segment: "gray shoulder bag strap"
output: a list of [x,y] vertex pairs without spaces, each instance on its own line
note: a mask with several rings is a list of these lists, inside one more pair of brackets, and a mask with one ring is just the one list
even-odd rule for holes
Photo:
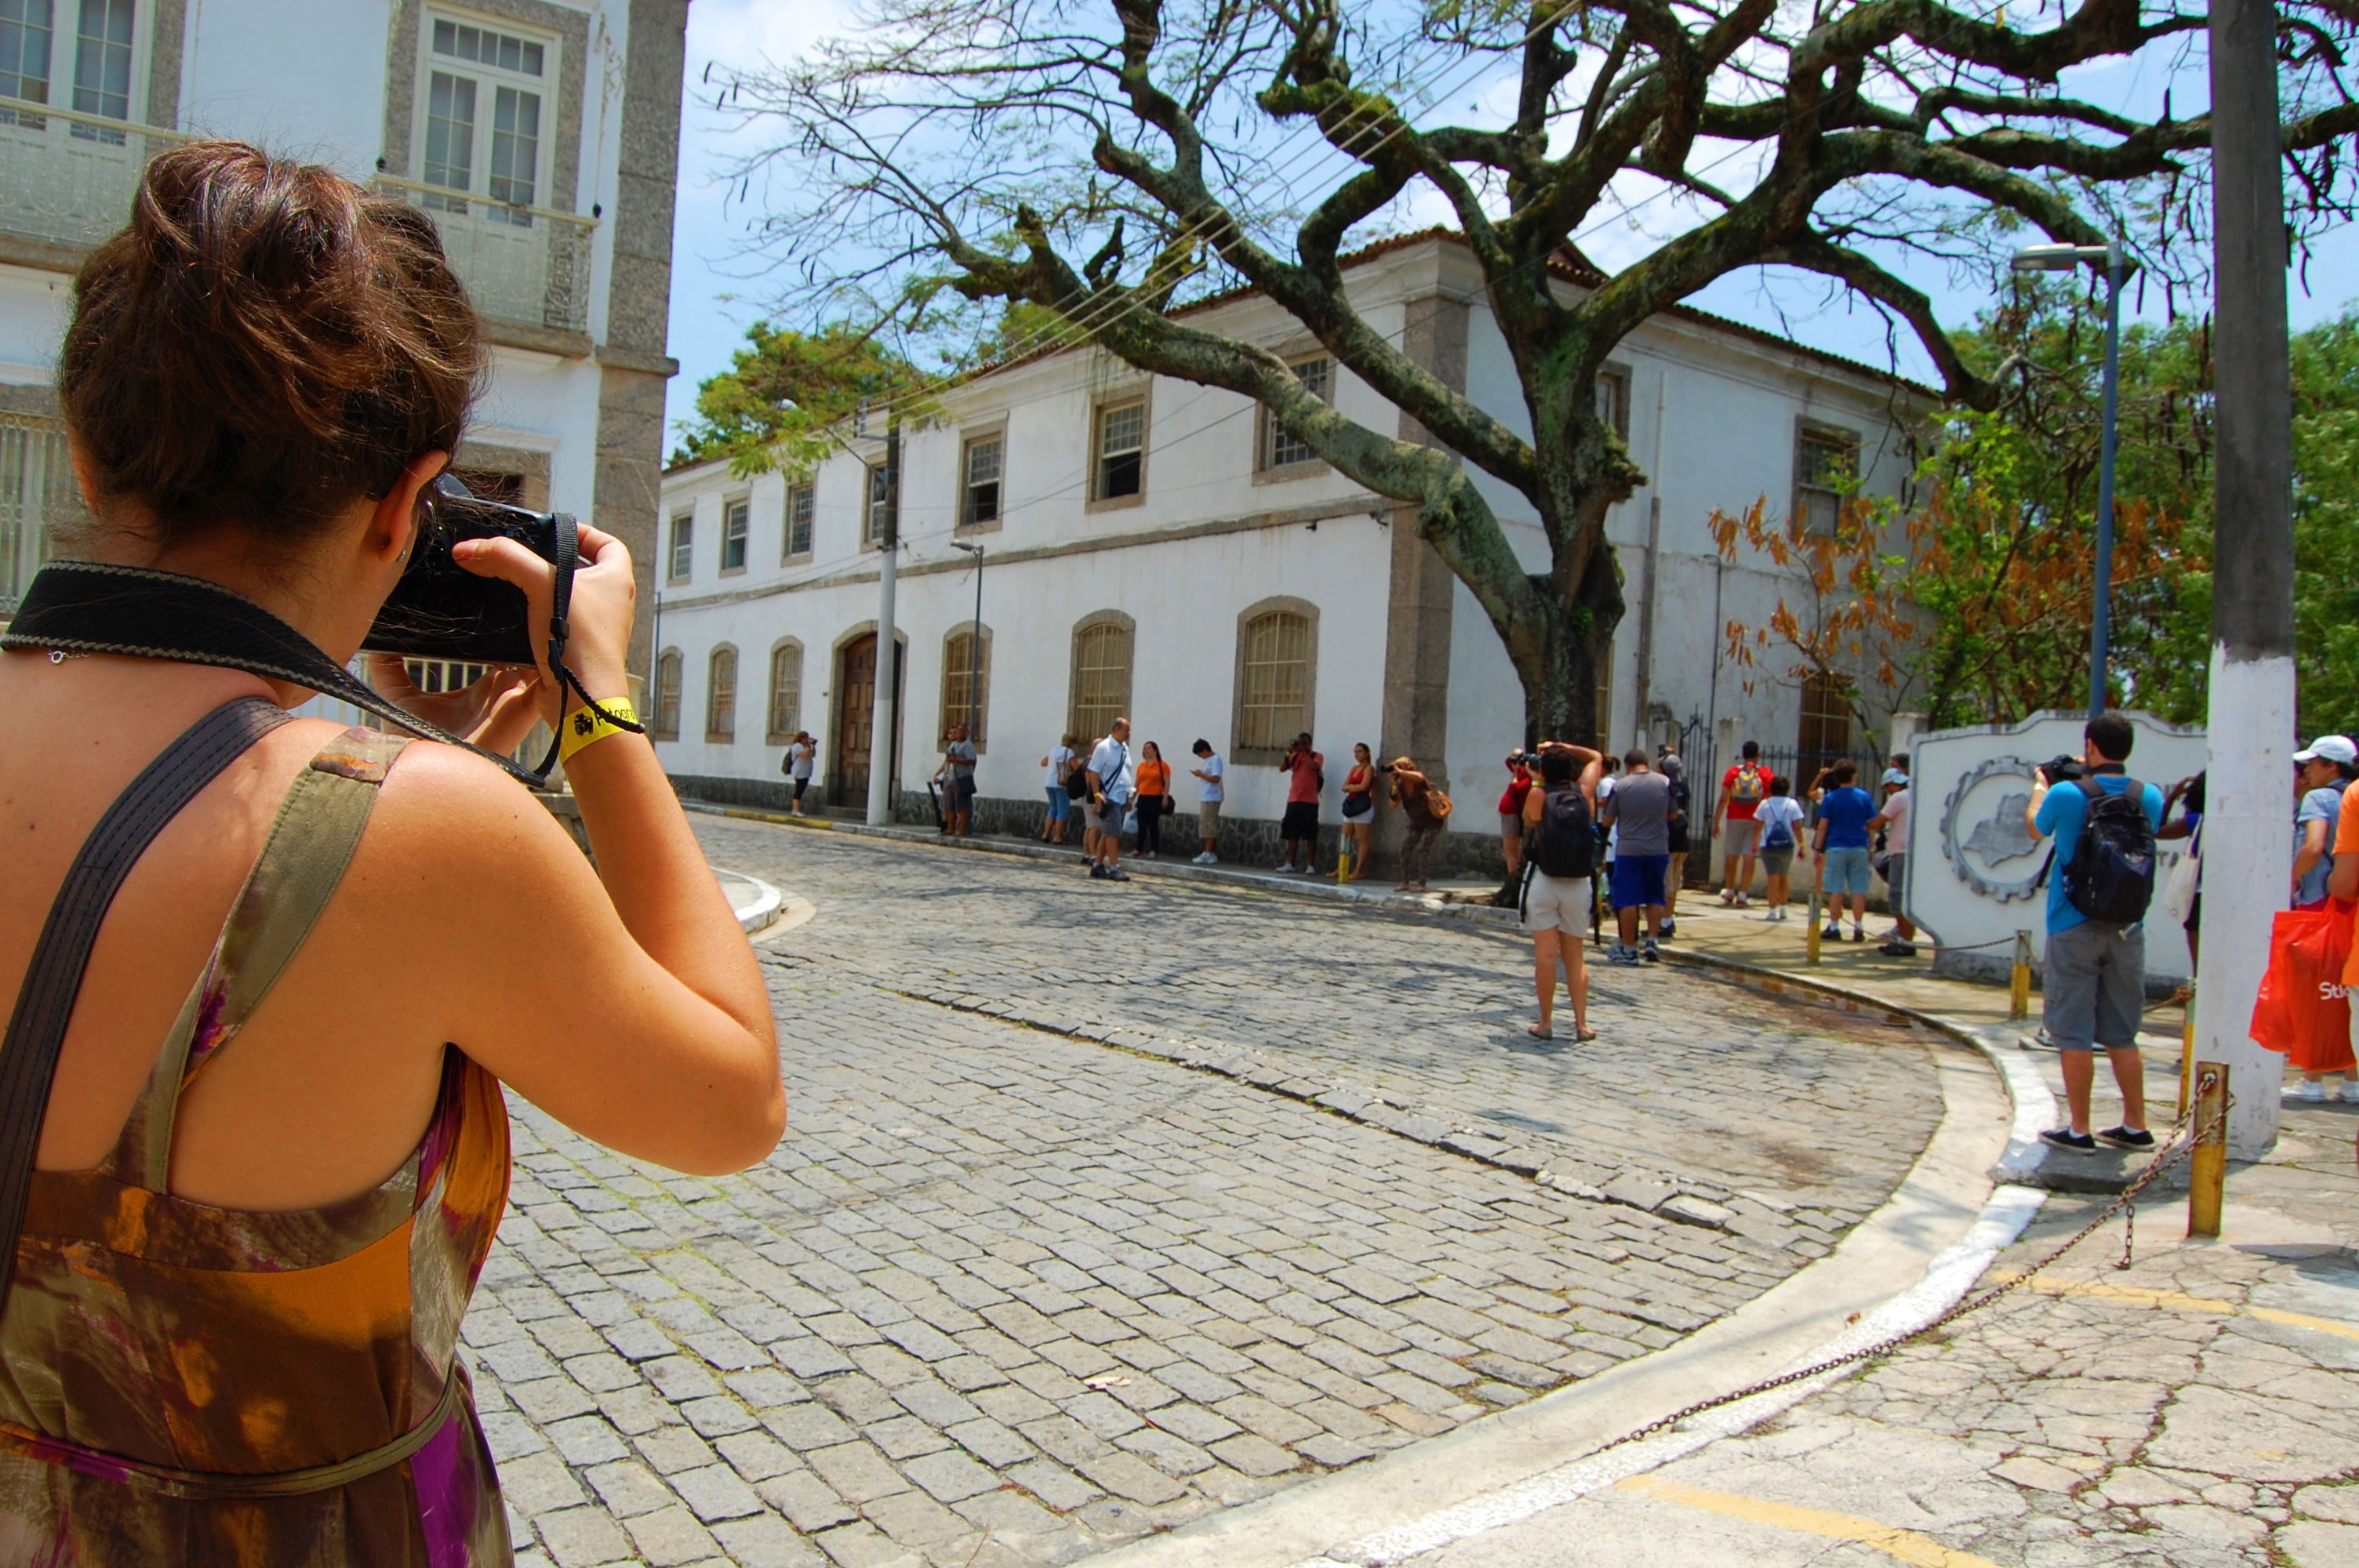
[[5,1314],[36,1155],[57,1063],[99,928],[129,871],[163,828],[215,777],[260,739],[291,719],[266,698],[248,697],[221,707],[197,721],[144,769],[113,803],[81,848],[56,895],[25,975],[0,1052],[0,1312]]

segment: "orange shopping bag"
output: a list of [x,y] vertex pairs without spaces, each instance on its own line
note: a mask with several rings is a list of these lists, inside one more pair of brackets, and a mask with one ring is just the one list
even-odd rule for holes
[[2279,912],[2275,918],[2271,962],[2257,996],[2250,1025],[2251,1037],[2259,1044],[2287,1055],[2290,1068],[2310,1073],[2353,1072],[2355,1065],[2351,1038],[2351,1005],[2343,982],[2344,966],[2352,946],[2354,905],[2332,900],[2322,908]]

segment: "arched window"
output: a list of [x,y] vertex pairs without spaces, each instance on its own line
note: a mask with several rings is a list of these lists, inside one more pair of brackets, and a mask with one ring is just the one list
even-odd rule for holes
[[1074,629],[1069,727],[1085,744],[1107,733],[1114,718],[1125,716],[1131,700],[1135,630],[1131,618],[1115,611],[1101,611],[1083,619]]
[[800,643],[789,638],[775,645],[770,657],[767,741],[775,745],[790,742],[800,728],[799,712],[802,679],[803,650]]
[[678,649],[666,649],[658,659],[654,713],[651,724],[652,739],[658,741],[675,741],[679,739],[682,687],[682,655]]
[[1317,610],[1303,600],[1281,598],[1256,604],[1240,616],[1233,758],[1246,762],[1277,761],[1296,734],[1311,729]]
[[712,651],[710,661],[705,740],[712,743],[734,742],[736,697],[737,652],[734,647],[724,644]]
[[979,753],[987,744],[991,646],[991,629],[984,627],[978,643],[974,623],[966,622],[945,638],[940,730],[944,740],[952,725],[968,724],[971,738]]

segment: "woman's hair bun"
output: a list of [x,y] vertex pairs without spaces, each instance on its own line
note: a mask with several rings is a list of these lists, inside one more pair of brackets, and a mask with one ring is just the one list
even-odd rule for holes
[[415,457],[457,447],[483,369],[474,314],[429,216],[408,203],[370,193],[327,168],[273,157],[246,144],[213,140],[179,146],[147,165],[127,226],[95,249],[77,276],[60,366],[60,400],[103,527],[136,527],[162,544],[232,525],[267,544],[297,544],[354,498],[384,495]]

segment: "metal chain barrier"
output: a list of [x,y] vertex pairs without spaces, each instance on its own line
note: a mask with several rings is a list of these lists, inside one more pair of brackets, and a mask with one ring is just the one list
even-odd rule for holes
[[[2123,1253],[2114,1268],[2124,1271],[2132,1266],[2136,1199],[2166,1171],[2190,1155],[2202,1138],[2185,1136],[2192,1110],[2183,1111],[2169,1131],[2165,1150],[2100,1213],[2031,1268],[1978,1293],[1971,1293],[1929,1322],[1846,1353],[1687,1406],[1632,1431],[1592,1451],[1591,1457],[1662,1433],[1709,1411],[1889,1353],[1927,1336],[2025,1287],[2118,1216],[2125,1217]],[[2220,1109],[2218,1119],[2201,1130],[2205,1135],[2223,1129],[2233,1098]]]

